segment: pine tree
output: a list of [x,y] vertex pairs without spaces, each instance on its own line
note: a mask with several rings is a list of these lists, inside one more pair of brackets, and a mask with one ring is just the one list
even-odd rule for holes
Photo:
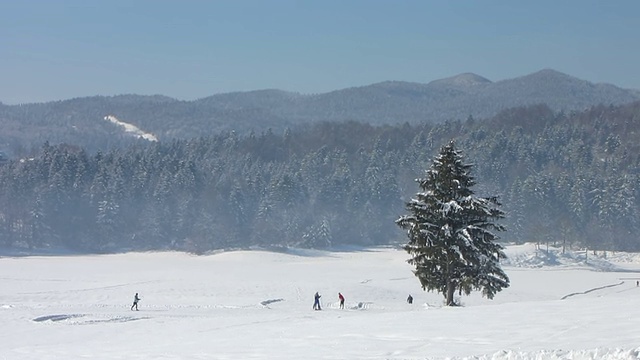
[[396,222],[399,226],[407,230],[409,241],[403,248],[412,256],[407,262],[415,267],[414,273],[425,291],[435,291],[444,294],[446,306],[455,305],[454,298],[455,291],[469,295],[472,290],[481,290],[485,297],[492,299],[496,293],[509,286],[509,279],[500,267],[499,260],[506,257],[500,244],[496,243],[498,237],[490,230],[503,231],[504,227],[493,221],[504,218],[504,213],[498,209],[499,203],[496,197],[479,198],[475,196],[471,188],[476,182],[470,174],[471,165],[463,164],[462,154],[454,148],[456,144],[452,141],[441,148],[440,153],[434,160],[430,169],[426,171],[426,179],[417,180],[422,191],[405,205],[411,214],[401,216]]

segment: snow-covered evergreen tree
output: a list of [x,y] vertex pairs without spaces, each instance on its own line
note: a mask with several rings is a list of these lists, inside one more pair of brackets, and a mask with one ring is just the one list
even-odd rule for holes
[[496,197],[477,198],[471,188],[476,182],[470,174],[471,165],[464,164],[462,156],[452,141],[441,148],[439,155],[435,158],[430,169],[426,171],[426,178],[417,180],[422,191],[405,205],[410,214],[402,216],[395,222],[407,231],[409,241],[403,248],[412,256],[407,262],[416,267],[414,273],[419,280],[424,290],[442,293],[448,306],[455,305],[454,298],[455,291],[469,295],[472,290],[480,290],[487,298],[492,299],[496,293],[509,286],[509,279],[500,267],[499,260],[506,257],[502,246],[496,242],[499,237],[491,231],[503,231],[504,227],[494,222],[504,217],[504,212],[498,209],[499,203]]

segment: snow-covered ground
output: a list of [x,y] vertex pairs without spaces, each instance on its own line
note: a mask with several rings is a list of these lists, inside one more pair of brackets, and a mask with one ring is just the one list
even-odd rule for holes
[[[460,299],[464,307],[443,308],[441,294],[423,292],[406,261],[407,254],[397,249],[369,249],[342,252],[294,251],[287,253],[241,251],[199,256],[177,253],[137,253],[98,256],[0,257],[0,359],[457,359],[640,359],[640,286],[640,255],[608,252],[607,256],[571,252],[564,255],[554,248],[537,250],[533,244],[508,247],[509,262],[503,265],[513,284],[490,301],[476,294]],[[312,311],[313,295],[317,290],[322,296],[323,311]],[[134,293],[141,294],[140,311],[129,310]],[[338,309],[338,291],[346,296],[346,309]],[[411,306],[404,301],[410,293],[415,299]]]
[[123,128],[126,133],[130,134],[135,137],[144,139],[149,141],[156,142],[157,140],[156,136],[150,133],[146,133],[134,125],[129,123],[124,122],[112,115],[104,116],[104,120],[111,122]]

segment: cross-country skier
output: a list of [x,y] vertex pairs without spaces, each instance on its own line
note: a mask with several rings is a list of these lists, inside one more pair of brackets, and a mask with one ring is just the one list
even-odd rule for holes
[[321,310],[320,304],[320,300],[321,294],[320,296],[318,292],[316,292],[314,296],[314,302],[313,309],[316,310]]
[[342,295],[339,291],[338,296],[340,303],[340,309],[344,309],[344,303],[345,299],[343,295]]
[[134,310],[134,306],[136,311],[138,311],[138,303],[140,299],[138,293],[136,293],[134,297],[133,305],[131,306],[131,310]]

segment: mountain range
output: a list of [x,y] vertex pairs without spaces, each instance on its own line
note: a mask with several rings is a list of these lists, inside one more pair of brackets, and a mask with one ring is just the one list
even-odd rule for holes
[[95,151],[132,142],[121,126],[105,120],[106,116],[112,116],[158,138],[159,141],[200,136],[226,131],[249,132],[280,131],[322,121],[358,121],[374,125],[425,122],[437,123],[449,120],[463,120],[471,116],[475,118],[489,118],[506,109],[535,104],[545,104],[555,111],[580,111],[599,104],[616,105],[640,100],[640,90],[620,88],[611,84],[591,83],[551,69],[545,69],[525,76],[493,82],[479,75],[468,73],[433,81],[427,84],[398,81],[387,81],[366,86],[349,88],[318,94],[302,94],[277,90],[262,90],[219,94],[192,101],[182,101],[161,95],[147,96],[134,95],[98,96],[35,104],[9,105],[0,104],[0,149],[11,153],[22,149],[40,146],[43,142],[75,144]]

